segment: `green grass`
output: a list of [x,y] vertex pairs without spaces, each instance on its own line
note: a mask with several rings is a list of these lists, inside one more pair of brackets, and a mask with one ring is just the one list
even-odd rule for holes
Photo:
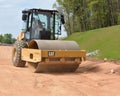
[[80,48],[80,49],[84,49],[88,51],[86,52],[96,51],[94,50],[99,50],[99,55],[95,57],[101,58],[116,59],[120,59],[120,25],[117,26],[115,26],[104,28],[98,29],[85,32],[77,32],[66,38],[64,39],[67,40],[73,40],[77,42],[79,44]]

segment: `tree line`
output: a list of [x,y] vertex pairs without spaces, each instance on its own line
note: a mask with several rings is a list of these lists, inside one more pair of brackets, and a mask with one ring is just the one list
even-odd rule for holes
[[11,36],[13,35],[11,34],[7,34],[9,33],[2,35],[1,33],[0,36],[0,43],[11,44],[15,42],[17,40]]
[[120,24],[120,0],[57,0],[57,3],[56,3],[52,6],[55,7],[63,14],[64,14],[66,20],[65,27],[66,30],[68,35],[72,34],[74,32],[83,32],[89,30],[105,27],[110,26],[116,25]]

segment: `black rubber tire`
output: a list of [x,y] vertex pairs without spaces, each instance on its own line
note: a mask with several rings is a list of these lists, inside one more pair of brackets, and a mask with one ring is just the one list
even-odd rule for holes
[[21,40],[22,41],[16,41],[14,45],[13,44],[12,57],[12,62],[14,66],[19,67],[24,67],[26,63],[26,61],[21,60],[21,49],[23,48],[27,48],[28,47],[26,43],[27,42],[25,42]]

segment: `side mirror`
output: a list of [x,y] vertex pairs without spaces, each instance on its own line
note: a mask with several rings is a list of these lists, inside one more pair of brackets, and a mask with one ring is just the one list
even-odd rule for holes
[[61,23],[64,24],[65,24],[64,15],[61,15]]
[[27,20],[27,15],[25,14],[22,15],[22,19],[23,21]]

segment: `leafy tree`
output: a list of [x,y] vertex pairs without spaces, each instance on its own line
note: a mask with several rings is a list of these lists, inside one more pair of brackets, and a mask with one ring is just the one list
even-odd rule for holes
[[110,26],[118,24],[120,24],[120,0],[57,0],[56,6],[58,10],[59,9],[65,16],[66,21],[65,28],[68,33],[68,35],[72,34],[73,32],[78,31],[82,32],[88,30],[99,28]]
[[0,36],[0,42],[2,42],[3,37],[1,33]]
[[[68,35],[72,34],[73,30],[74,30],[72,24],[73,26],[73,19],[72,19],[74,15],[73,16],[72,7],[72,2],[75,0],[57,0],[57,4],[54,4],[54,8],[55,7],[60,11],[62,12],[60,13],[63,13],[65,17],[66,23],[65,24],[65,28],[67,32]],[[60,7],[57,6],[58,4],[59,6]]]
[[12,38],[12,34],[7,34],[9,33],[2,35],[0,35],[0,42],[2,43],[11,44],[15,42],[17,40],[14,38]]

